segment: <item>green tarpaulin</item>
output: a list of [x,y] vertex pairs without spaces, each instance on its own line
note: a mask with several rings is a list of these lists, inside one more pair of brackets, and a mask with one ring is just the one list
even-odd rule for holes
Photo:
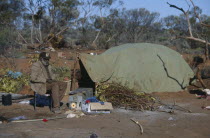
[[189,79],[193,77],[194,73],[179,53],[167,47],[161,45],[146,43],[134,43],[130,44],[126,44],[119,46],[111,48],[105,52],[99,55],[80,54],[80,58],[85,68],[91,79],[95,82],[117,82],[139,91],[148,92],[176,92],[184,89],[189,83]]

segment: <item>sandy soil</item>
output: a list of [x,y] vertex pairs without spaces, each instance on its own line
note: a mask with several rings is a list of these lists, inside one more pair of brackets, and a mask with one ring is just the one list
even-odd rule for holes
[[[154,137],[159,138],[170,138],[174,137],[187,138],[209,138],[210,136],[209,130],[210,126],[210,110],[205,110],[200,107],[210,105],[210,102],[205,99],[197,99],[194,94],[190,94],[189,92],[177,92],[175,93],[154,93],[155,96],[160,98],[164,103],[169,104],[173,104],[176,100],[176,104],[181,106],[192,111],[192,113],[188,113],[187,111],[175,110],[175,114],[165,113],[167,112],[149,111],[142,112],[138,111],[133,111],[121,109],[114,109],[111,114],[91,115],[86,115],[79,118],[67,118],[52,120],[45,122],[41,121],[20,123],[8,123],[0,124],[0,137],[8,137],[12,138],[21,137],[52,137],[89,138],[92,133],[93,133],[102,138],[135,138],[139,137],[146,138]],[[0,117],[11,118],[17,116],[25,115],[29,119],[39,119],[66,116],[63,114],[55,114],[51,113],[48,107],[41,108],[37,108],[37,111],[34,111],[32,106],[26,105],[14,104],[11,106],[0,106]],[[130,120],[131,118],[135,119],[143,126],[144,132],[141,136],[140,129],[135,123]],[[68,110],[64,104],[63,111]]]
[[[159,98],[163,102],[167,104],[173,104],[175,103],[180,106],[192,111],[192,113],[190,113],[185,110],[177,110],[172,114],[164,112],[154,111],[146,111],[142,112],[138,111],[133,111],[121,109],[114,109],[111,114],[91,115],[86,115],[79,118],[68,118],[63,114],[65,111],[70,110],[64,105],[62,106],[63,112],[62,114],[53,114],[48,107],[38,107],[36,112],[31,105],[23,105],[15,103],[11,106],[6,106],[0,105],[0,120],[4,120],[3,118],[9,119],[10,118],[24,115],[28,119],[38,119],[60,117],[64,117],[61,119],[49,120],[48,122],[38,121],[33,122],[15,123],[9,122],[0,124],[0,137],[16,138],[23,137],[51,137],[60,138],[64,137],[77,138],[89,138],[91,134],[95,134],[101,138],[136,138],[140,137],[145,138],[195,138],[210,138],[210,132],[209,130],[210,126],[210,110],[201,109],[204,106],[210,106],[210,102],[205,99],[197,99],[195,95],[187,91],[182,92],[168,93],[153,93],[154,96]],[[73,69],[74,63],[73,59],[74,59],[77,51],[59,51],[64,53],[62,57],[58,57],[58,52],[52,53],[52,62],[59,66],[68,66]],[[18,59],[15,61],[16,69],[25,73],[30,73],[30,63],[29,65],[30,57],[25,59]],[[11,66],[12,64],[0,57],[0,67]],[[130,120],[132,118],[136,120],[143,126],[144,131],[141,136],[139,126]],[[27,87],[20,93],[28,94],[33,93]],[[188,63],[192,61],[192,57],[186,57],[189,55],[184,55],[185,59],[187,58]],[[206,81],[207,86],[210,86],[210,81]],[[68,98],[67,95],[63,101],[67,102]],[[191,87],[190,90],[198,88],[195,87]],[[84,51],[87,53],[92,51]]]

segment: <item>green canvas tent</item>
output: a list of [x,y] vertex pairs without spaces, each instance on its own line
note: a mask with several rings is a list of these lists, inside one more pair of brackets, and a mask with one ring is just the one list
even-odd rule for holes
[[123,85],[125,85],[138,91],[151,92],[176,92],[185,89],[189,83],[189,79],[193,77],[194,73],[179,53],[167,47],[161,45],[146,43],[134,43],[130,44],[126,44],[119,46],[111,48],[103,53],[99,55],[80,54],[80,59],[92,81],[101,83],[106,82],[117,82]]

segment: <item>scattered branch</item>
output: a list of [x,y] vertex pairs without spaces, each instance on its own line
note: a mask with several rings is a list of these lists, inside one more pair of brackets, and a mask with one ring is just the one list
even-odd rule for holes
[[183,110],[187,112],[192,113],[192,111],[186,108],[180,106],[176,104],[176,103],[175,101],[173,105],[164,103],[160,100],[159,101],[157,97],[156,99],[156,103],[157,103],[164,106],[164,108],[169,109],[171,110],[167,113],[174,113],[174,110],[179,110],[183,111]]
[[138,93],[133,90],[134,89],[130,89],[126,86],[124,86],[118,83],[111,83],[107,84],[104,84],[98,85],[96,89],[97,91],[97,98],[101,100],[101,101],[105,101],[112,102],[113,107],[117,107],[121,108],[122,107],[127,109],[144,111],[145,110],[152,110],[153,107],[151,106],[154,104],[154,100],[156,100],[149,94],[147,94],[143,92],[142,93],[138,92]]
[[115,33],[111,38],[110,36],[106,42],[107,43],[113,39],[116,35]]
[[137,121],[135,121],[135,120],[131,118],[130,120],[137,124],[139,126],[140,130],[140,134],[142,135],[143,133],[143,128],[141,124]]
[[69,29],[69,27],[67,27],[65,28],[59,32],[55,35],[51,37],[45,42],[39,45],[39,47],[40,49],[42,45],[46,44],[51,41],[51,40],[59,35],[65,31]]
[[18,35],[21,37],[26,44],[28,43],[18,30],[17,31]]

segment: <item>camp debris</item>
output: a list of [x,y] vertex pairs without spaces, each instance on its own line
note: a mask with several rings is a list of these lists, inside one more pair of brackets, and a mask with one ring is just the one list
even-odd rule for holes
[[114,47],[99,55],[80,54],[80,59],[92,81],[98,83],[109,82],[107,83],[117,82],[127,86],[130,88],[135,89],[139,91],[150,92],[175,92],[180,91],[186,88],[189,84],[190,78],[194,78],[194,74],[192,70],[179,53],[165,46],[155,44],[145,43],[132,43],[130,44],[126,44],[119,46]]
[[192,93],[195,93],[195,96],[199,99],[205,99],[210,100],[210,89],[197,89],[195,90],[191,90]]
[[206,106],[205,109],[210,110],[210,106]]
[[66,118],[76,118],[74,117],[78,118],[86,115],[81,111],[77,110],[72,111],[74,110],[69,110],[64,113],[66,116],[67,114]]
[[205,89],[202,91],[206,93],[206,95],[210,95],[210,89]]
[[108,102],[104,102],[100,101],[95,97],[90,97],[92,98],[88,98],[82,102],[82,104],[81,108],[84,113],[89,114],[94,114],[111,113],[111,110],[113,110],[112,103]]
[[70,109],[81,110],[82,102],[88,98],[93,97],[93,89],[91,88],[79,88],[75,90],[70,92],[69,95],[69,105]]
[[7,74],[8,76],[14,79],[16,79],[22,76],[22,74],[23,73],[19,72],[8,71]]
[[[29,95],[18,94],[10,93],[13,101],[14,100],[22,99],[30,97]],[[4,95],[8,95],[8,93],[2,92],[0,92],[0,102],[2,102],[2,96]]]

